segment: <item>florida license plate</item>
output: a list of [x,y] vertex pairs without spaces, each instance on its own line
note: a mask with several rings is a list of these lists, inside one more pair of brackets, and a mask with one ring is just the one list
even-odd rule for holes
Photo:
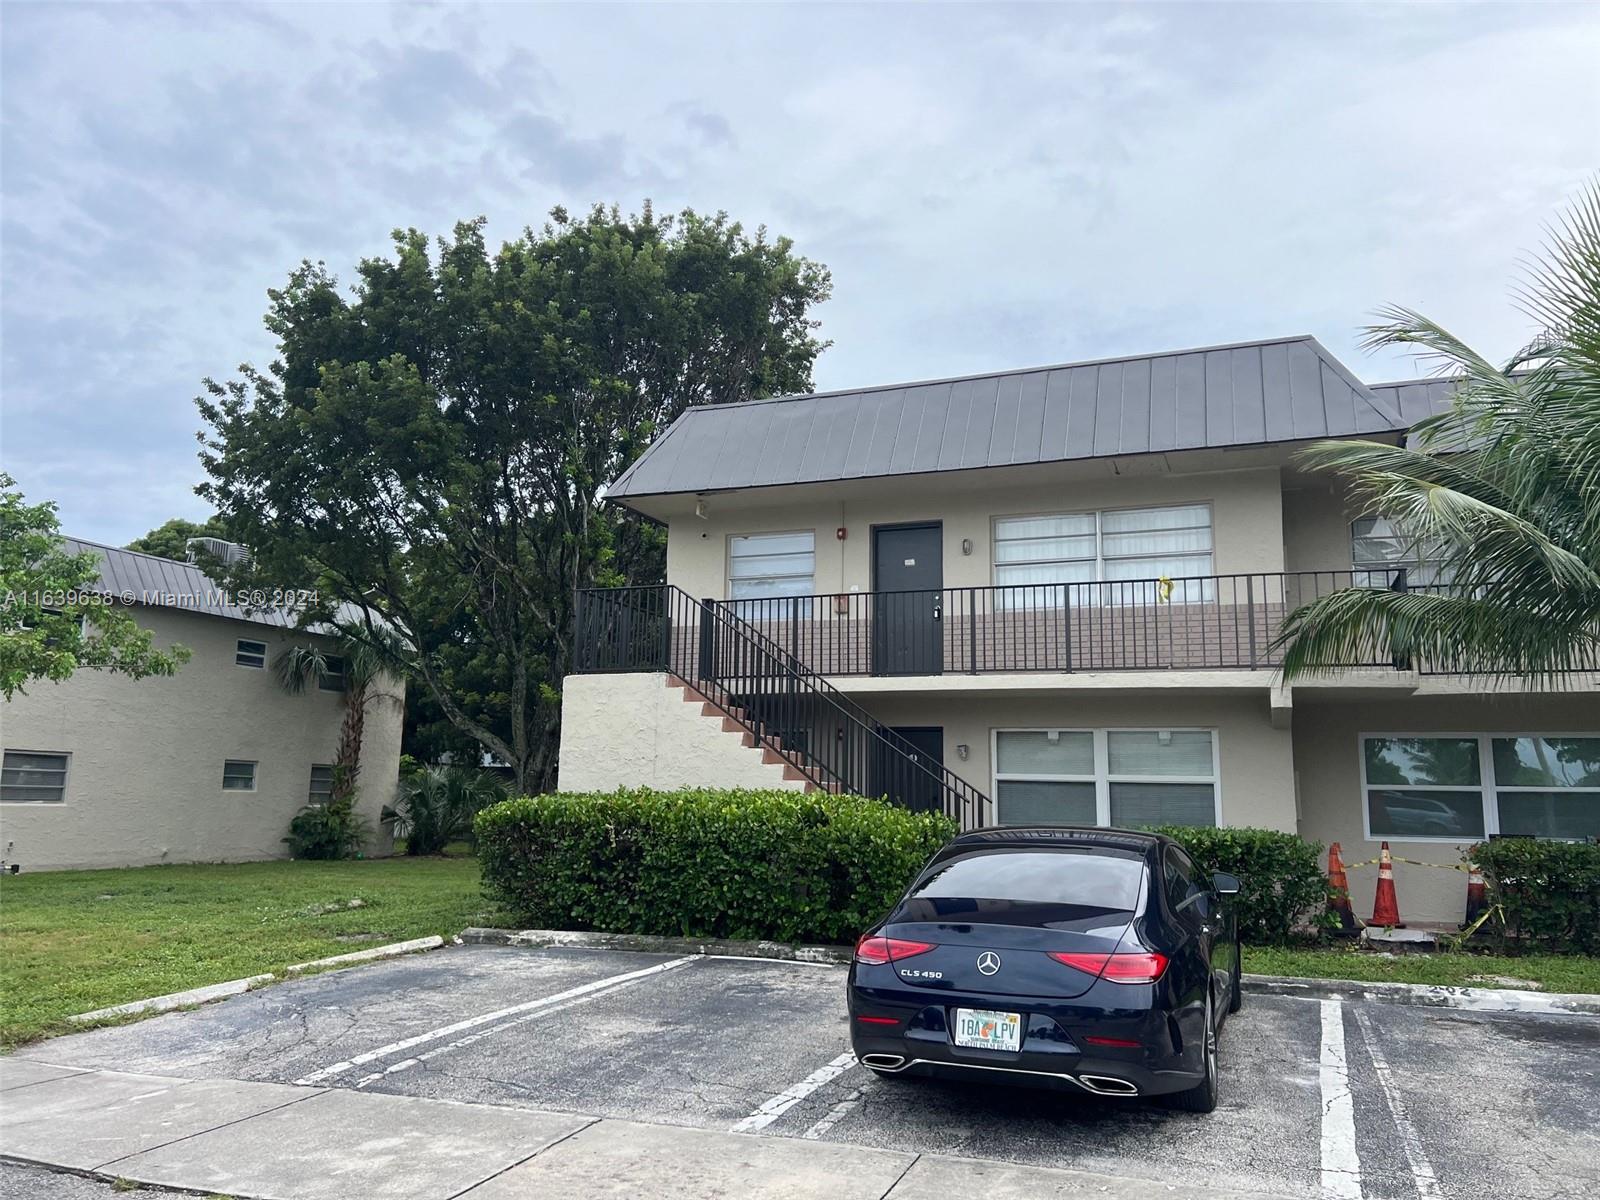
[[1019,1051],[1021,1039],[1021,1014],[1008,1012],[962,1009],[955,1009],[954,1041],[957,1046],[1007,1051]]

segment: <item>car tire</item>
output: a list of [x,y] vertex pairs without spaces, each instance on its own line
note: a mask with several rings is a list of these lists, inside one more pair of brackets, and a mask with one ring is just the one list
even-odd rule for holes
[[1205,1041],[1203,1053],[1203,1078],[1195,1087],[1167,1096],[1167,1103],[1172,1107],[1180,1110],[1201,1113],[1211,1113],[1216,1109],[1218,1101],[1217,1039],[1214,1021],[1213,998],[1208,992],[1205,1011]]
[[1242,959],[1240,943],[1236,939],[1235,946],[1235,963],[1231,976],[1231,989],[1229,1005],[1227,1011],[1229,1015],[1239,1012],[1243,1006],[1242,983]]

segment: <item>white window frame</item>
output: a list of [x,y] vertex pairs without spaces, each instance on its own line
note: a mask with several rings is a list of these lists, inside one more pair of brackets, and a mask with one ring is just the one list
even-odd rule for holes
[[[1216,575],[1216,527],[1214,502],[1209,498],[1152,505],[1125,505],[1097,509],[996,514],[990,518],[990,553],[991,585],[998,588],[1039,589],[1039,595],[1047,597],[1051,594],[1044,590],[1052,587],[1087,589],[1095,604],[1102,603],[1116,583],[1136,587],[1138,580],[1111,580],[1106,578],[1106,563],[1152,556],[1142,555],[1116,555],[1109,558],[1104,553],[1104,517],[1111,512],[1157,512],[1170,509],[1203,507],[1207,510],[1208,522],[1206,527],[1211,534],[1212,548],[1204,553],[1211,559],[1211,570],[1199,577],[1206,580]],[[999,543],[998,526],[1003,521],[1014,520],[1093,517],[1095,555],[1076,559],[1040,560],[1051,562],[1094,563],[1092,580],[1067,583],[1001,584],[997,575],[1001,566],[1018,565],[1013,563],[1001,564],[997,557]],[[1214,589],[1202,586],[1202,594],[1192,602],[1215,602]],[[1049,607],[1054,605],[1029,599],[1028,607]],[[1171,603],[1190,602],[1176,590]]]
[[[1114,783],[1207,784],[1213,787],[1215,827],[1222,827],[1223,798],[1220,765],[1220,732],[1216,727],[1165,725],[1148,726],[1115,726],[1100,728],[1072,727],[997,727],[990,730],[991,795],[995,797],[997,820],[1000,815],[999,782],[1049,782],[1078,783],[1091,782],[1095,785],[1096,825],[1108,828],[1111,824],[1110,784]],[[1128,732],[1204,732],[1210,734],[1212,751],[1212,774],[1209,778],[1192,776],[1112,774],[1109,767],[1109,734]],[[1000,772],[998,760],[998,737],[1004,733],[1051,733],[1092,734],[1094,769],[1093,776]]]
[[61,784],[61,798],[57,800],[8,800],[3,803],[30,807],[45,805],[56,806],[68,803],[68,790],[70,785],[73,754],[69,751],[34,749],[19,747],[6,747],[0,750],[0,769],[3,769],[3,758],[5,753],[42,755],[62,757],[65,761]]
[[[348,658],[342,655],[329,654],[322,656],[325,663],[337,662],[339,666],[338,670],[318,674],[317,684],[318,690],[335,693],[347,692],[349,688],[348,671]],[[330,685],[330,680],[337,681],[336,685]]]
[[[225,794],[248,794],[256,792],[259,788],[259,760],[225,760],[221,790]],[[251,785],[247,788],[231,788],[226,786],[229,764],[248,764],[251,768]]]
[[[235,665],[249,669],[266,669],[269,647],[267,642],[254,639],[238,638],[236,642]],[[245,650],[245,646],[260,646],[259,654],[253,650]],[[258,657],[262,660],[258,663],[240,660],[247,657],[252,659]]]
[[1381,535],[1371,534],[1359,535],[1355,532],[1357,524],[1364,521],[1390,521],[1393,526],[1393,519],[1382,515],[1369,513],[1351,520],[1347,527],[1348,542],[1353,580],[1365,575],[1368,579],[1355,585],[1366,587],[1390,587],[1390,583],[1373,583],[1370,577],[1376,574],[1391,574],[1403,569],[1407,572],[1408,587],[1440,586],[1448,581],[1442,579],[1434,583],[1420,584],[1416,577],[1431,564],[1425,553],[1420,537],[1411,537],[1407,548],[1412,555],[1404,560],[1392,560],[1385,564],[1360,563],[1356,559],[1355,548],[1359,536],[1373,540],[1400,540],[1403,535],[1396,533]]
[[[1460,845],[1474,843],[1500,833],[1498,793],[1539,792],[1559,791],[1600,796],[1600,788],[1588,787],[1562,788],[1558,787],[1512,785],[1503,787],[1494,782],[1493,747],[1494,739],[1540,738],[1600,738],[1600,732],[1519,731],[1481,732],[1437,731],[1407,732],[1363,732],[1357,735],[1356,748],[1360,774],[1360,802],[1363,819],[1363,834],[1366,841],[1395,841]],[[1483,808],[1484,830],[1481,836],[1433,836],[1398,834],[1374,834],[1371,827],[1365,744],[1368,739],[1400,739],[1477,740],[1480,784],[1426,785],[1380,785],[1398,790],[1456,792],[1478,790]]]
[[[308,775],[308,803],[313,805],[324,804],[331,798],[333,788],[336,782],[335,772],[336,768],[334,764],[319,763],[312,763]],[[315,789],[315,772],[319,769],[326,769],[329,773],[329,790],[326,794],[318,793]]]

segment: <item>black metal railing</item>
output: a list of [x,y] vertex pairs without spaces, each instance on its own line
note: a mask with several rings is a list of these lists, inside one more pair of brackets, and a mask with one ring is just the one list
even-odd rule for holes
[[[810,596],[721,602],[716,607],[735,613],[818,675],[831,676],[1144,670],[1267,669],[1280,665],[1282,655],[1274,643],[1285,616],[1304,603],[1349,586],[1404,587],[1403,570],[1256,573],[1157,579],[971,587],[918,591],[819,594]],[[1344,666],[1391,666],[1385,659]]]
[[684,679],[810,782],[827,790],[886,797],[913,809],[945,812],[970,829],[992,822],[992,801],[830,685],[820,674],[728,603],[698,601],[671,584],[640,587],[583,590],[578,593],[574,669],[579,673],[662,671]]

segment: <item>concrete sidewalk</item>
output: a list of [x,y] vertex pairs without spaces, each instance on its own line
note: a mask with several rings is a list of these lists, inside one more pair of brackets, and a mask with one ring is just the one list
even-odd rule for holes
[[[764,1136],[358,1091],[215,1079],[203,1080],[70,1068],[10,1057],[0,1059],[0,1156],[145,1184],[265,1200],[342,1200],[346,1197],[495,1200],[529,1197],[653,1196],[662,1198],[751,1197],[803,1200],[943,1200],[980,1195],[990,1200],[1094,1197],[1098,1200],[1142,1200],[1168,1190],[1147,1180]],[[1192,1200],[1263,1200],[1264,1194],[1174,1188]]]

